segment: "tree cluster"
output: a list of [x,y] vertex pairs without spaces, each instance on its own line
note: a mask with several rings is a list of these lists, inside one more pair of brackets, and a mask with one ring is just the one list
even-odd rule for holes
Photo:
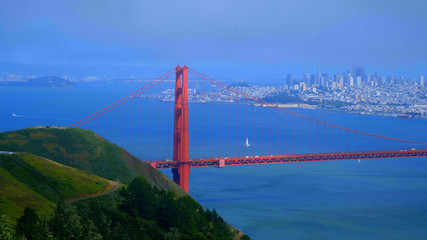
[[[189,196],[178,198],[175,193],[157,189],[148,183],[145,179],[137,177],[128,186],[121,189],[119,194],[79,201],[70,206],[59,202],[52,218],[42,220],[33,209],[26,208],[23,216],[18,219],[16,226],[2,216],[0,220],[0,240],[7,239],[26,239],[30,240],[61,239],[73,240],[88,239],[98,240],[103,239],[117,240],[122,239],[156,239],[173,240],[202,239],[237,239],[232,229],[215,210],[204,210],[201,205]],[[245,234],[241,239],[249,239]]]

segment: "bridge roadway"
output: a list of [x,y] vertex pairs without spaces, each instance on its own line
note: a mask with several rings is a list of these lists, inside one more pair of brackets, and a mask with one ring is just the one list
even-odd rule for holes
[[277,163],[305,162],[320,161],[347,160],[369,159],[384,158],[395,158],[418,157],[427,157],[427,149],[419,150],[394,150],[380,151],[358,152],[346,152],[324,153],[299,154],[283,155],[273,155],[251,156],[213,158],[195,159],[191,159],[187,162],[165,161],[154,161],[148,162],[153,167],[158,169],[175,168],[182,164],[188,164],[192,167],[222,167],[236,165],[270,164]]

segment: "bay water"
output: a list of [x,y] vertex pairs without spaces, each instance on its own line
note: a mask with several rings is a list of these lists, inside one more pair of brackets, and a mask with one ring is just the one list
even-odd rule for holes
[[[220,168],[192,168],[190,175],[190,194],[206,208],[215,208],[230,224],[256,239],[427,239],[427,158],[404,158],[400,159],[380,159],[356,161],[340,161],[239,166]],[[190,114],[201,113],[190,120],[191,154],[195,157],[209,157],[234,155],[275,154],[277,142],[282,142],[279,149],[283,150],[283,140],[289,140],[286,153],[308,151],[308,146],[301,140],[291,145],[289,122],[279,122],[287,119],[277,115],[265,115],[263,125],[258,122],[260,114],[255,114],[253,122],[259,124],[248,130],[244,125],[251,125],[252,117],[245,116],[246,109],[252,107],[246,104],[195,104],[190,107]],[[112,84],[100,88],[96,85],[85,84],[73,89],[54,89],[0,88],[0,131],[9,131],[34,126],[54,125],[67,126],[111,103],[135,89],[136,84]],[[107,139],[120,145],[142,160],[163,160],[172,156],[173,103],[146,99],[139,108],[137,103],[127,106],[128,110],[138,108],[142,118],[123,124],[125,118],[129,118],[125,110],[119,110],[108,119],[86,126]],[[427,119],[409,119],[316,110],[295,110],[301,113],[314,118],[359,130],[381,135],[425,142],[427,141]],[[339,151],[352,150],[343,142],[343,146],[339,146],[339,140],[335,137],[334,147],[325,151]],[[367,138],[359,140],[359,147],[368,150],[376,149]],[[212,137],[217,131],[217,123],[228,121],[228,126],[222,130],[222,137]],[[304,122],[300,138],[309,139],[308,129],[317,127]],[[116,131],[104,129],[106,122],[119,126]],[[242,146],[248,135],[253,148],[247,149]],[[403,144],[402,148],[421,148],[421,145]],[[261,142],[272,142],[273,147],[266,145],[261,149]],[[270,129],[268,117],[273,118],[274,128]],[[242,112],[227,117],[230,106],[233,112]],[[397,148],[391,144],[386,145],[380,142],[380,147]],[[162,170],[167,176],[172,177],[170,170]],[[317,143],[311,139],[311,151]],[[151,151],[143,147],[148,144],[152,144]],[[224,115],[220,117],[217,113],[223,110]],[[124,138],[131,138],[137,141],[128,141]],[[350,137],[343,135],[343,140]]]

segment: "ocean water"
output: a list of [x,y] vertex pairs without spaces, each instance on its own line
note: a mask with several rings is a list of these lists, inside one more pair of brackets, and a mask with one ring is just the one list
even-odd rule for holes
[[[279,164],[217,168],[192,168],[190,176],[190,194],[206,208],[215,208],[229,223],[256,239],[427,239],[427,158],[409,158],[405,159],[382,159],[355,161],[341,161]],[[380,141],[366,137],[355,137],[351,134],[319,128],[313,123],[295,121],[286,115],[259,108],[255,109],[248,104],[190,104],[190,144],[192,157],[205,157],[303,152],[344,151],[355,149],[372,150],[378,147],[389,149],[422,147],[414,144],[398,144],[388,141]],[[107,85],[101,88],[95,85],[84,85],[74,89],[28,89],[0,88],[0,131],[8,131],[32,126],[49,125],[67,126],[105,106],[135,89],[138,85],[128,84],[124,85]],[[102,136],[124,147],[143,160],[157,160],[171,157],[172,147],[173,103],[146,99],[137,99],[97,121],[81,126],[94,130]],[[409,119],[309,110],[296,110],[301,113],[321,120],[367,132],[417,141],[427,141],[427,119]],[[253,147],[244,148],[243,144],[247,136]],[[167,175],[171,178],[171,170],[162,170]]]

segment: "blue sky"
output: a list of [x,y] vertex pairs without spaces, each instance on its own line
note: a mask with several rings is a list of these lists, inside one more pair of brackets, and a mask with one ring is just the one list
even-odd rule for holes
[[150,1],[134,0],[105,0],[101,1],[87,0],[37,0],[16,0],[0,2],[0,62],[48,64],[52,65],[141,66],[169,67],[178,64],[187,64],[212,72],[223,71],[230,72],[234,69],[255,74],[277,71],[277,75],[291,73],[316,72],[318,66],[329,72],[344,71],[354,63],[365,66],[370,73],[378,69],[385,74],[401,74],[409,76],[427,75],[427,3],[423,1],[379,1],[371,0],[345,1],[339,0],[283,1],[217,0],[213,1],[161,0]]

